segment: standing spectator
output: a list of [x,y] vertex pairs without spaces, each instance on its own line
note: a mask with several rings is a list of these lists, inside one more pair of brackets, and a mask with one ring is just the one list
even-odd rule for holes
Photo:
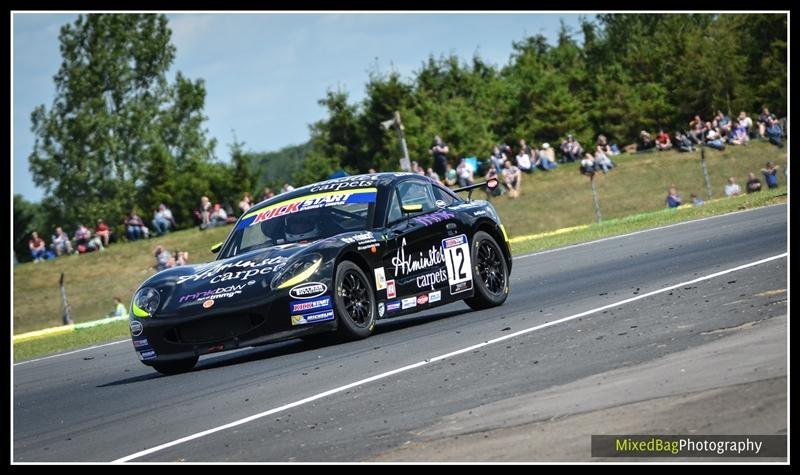
[[95,235],[100,237],[104,246],[108,248],[110,237],[110,230],[107,226],[102,219],[98,219],[97,224],[95,230]]
[[658,151],[664,151],[672,149],[672,143],[668,134],[662,129],[660,129],[656,139],[656,147]]
[[516,157],[516,164],[518,168],[522,171],[526,173],[532,173],[534,170],[534,166],[532,160],[532,149],[526,144],[524,140],[520,140],[520,150]]
[[457,182],[458,177],[456,171],[449,162],[448,164],[447,162],[446,173],[444,178],[444,182],[446,186],[451,187],[455,186]]
[[692,203],[692,205],[697,206],[703,205],[705,201],[700,198],[694,193],[690,194],[690,199]]
[[762,185],[760,181],[753,172],[748,173],[748,180],[746,186],[747,193],[751,193],[761,191]]
[[171,212],[163,202],[155,212],[152,224],[155,229],[158,236],[161,236],[176,226]]
[[33,231],[31,235],[31,239],[29,241],[29,248],[35,264],[45,259],[46,255],[46,245],[44,240],[40,238],[37,232]]
[[737,119],[734,123],[729,139],[729,143],[736,145],[746,145],[749,141],[749,137],[746,128]]
[[114,296],[114,304],[115,302],[114,310],[107,316],[109,317],[126,318],[130,317],[126,307],[118,296]]
[[508,191],[509,198],[517,198],[520,192],[522,175],[520,169],[512,164],[510,161],[506,161],[502,172],[503,174],[503,181]]
[[727,184],[725,187],[725,195],[729,197],[737,196],[742,193],[740,186],[736,183],[734,177],[729,177]]
[[456,170],[458,178],[458,183],[459,187],[463,187],[468,186],[474,184],[474,173],[472,169],[468,164],[464,158],[462,158]]
[[757,121],[759,129],[759,138],[766,138],[766,128],[767,130],[769,120],[771,115],[767,107],[763,107],[762,111]]
[[568,134],[567,138],[563,143],[562,141],[561,149],[563,161],[568,162],[573,162],[579,159],[583,150],[580,144],[574,138],[572,134]]
[[433,169],[439,177],[444,176],[446,172],[446,165],[448,162],[447,154],[449,153],[449,147],[444,143],[439,135],[436,135],[433,143],[430,149],[430,152],[433,157]]
[[131,210],[130,214],[124,222],[126,229],[126,234],[129,240],[132,241],[149,237],[149,231],[142,220],[138,215],[135,210]]
[[263,201],[270,199],[275,196],[273,192],[272,192],[271,188],[267,187],[265,187],[260,198],[262,202]]
[[669,188],[668,192],[668,196],[666,198],[666,203],[669,208],[676,208],[682,205],[682,200],[680,196],[677,191],[677,189],[674,185]]
[[154,255],[156,262],[156,270],[159,272],[169,268],[169,263],[171,256],[169,252],[163,246],[159,245],[155,247]]
[[253,204],[252,201],[252,197],[250,193],[249,192],[245,192],[243,197],[239,204],[239,207],[243,215],[244,214],[245,214]]
[[680,132],[681,131],[675,131],[675,144],[680,152],[691,152],[695,150],[691,140],[689,139],[687,135]]
[[767,161],[765,168],[760,171],[764,175],[768,188],[772,189],[778,187],[778,167],[771,161]]
[[749,139],[753,131],[753,122],[751,118],[747,116],[746,111],[741,111],[738,117],[738,124],[745,129],[745,130]]
[[212,209],[212,206],[208,197],[206,196],[202,196],[200,206],[200,229],[202,230],[208,227],[210,223],[210,217]]
[[57,227],[54,234],[51,238],[51,245],[54,249],[57,256],[61,256],[63,252],[67,254],[72,254],[73,252],[70,240],[67,234],[63,231],[62,227]]
[[495,170],[499,170],[502,171],[504,167],[504,164],[508,158],[501,150],[500,146],[496,145],[493,148],[493,152],[490,158],[491,162],[495,166]]
[[541,168],[548,170],[555,168],[557,165],[554,149],[550,145],[549,143],[544,143],[541,150],[539,151],[540,163],[544,164]]

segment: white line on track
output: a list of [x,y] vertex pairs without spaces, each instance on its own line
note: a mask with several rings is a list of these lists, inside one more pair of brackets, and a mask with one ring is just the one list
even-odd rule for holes
[[[636,235],[652,231],[656,231],[677,226],[699,222],[733,215],[768,208],[775,206],[785,206],[785,204],[779,204],[755,208],[718,215],[687,221],[672,224],[659,227],[636,231],[630,233],[603,238],[596,240],[582,243],[574,244],[562,247],[513,257],[513,259],[521,259],[550,253],[568,250],[578,247],[594,244],[605,241],[615,239]],[[68,355],[75,353],[120,343],[129,340],[125,339],[120,341],[81,349],[73,351],[21,362],[13,365],[16,366]]]
[[599,312],[692,284],[701,282],[780,259],[786,257],[788,253],[778,255],[725,270],[685,282],[673,285],[630,298],[539,325],[438,356],[363,379],[278,407],[220,426],[200,432],[117,459],[113,463],[127,462],[171,447],[240,425],[280,412],[312,402],[350,389],[449,358],[516,337],[583,317]]

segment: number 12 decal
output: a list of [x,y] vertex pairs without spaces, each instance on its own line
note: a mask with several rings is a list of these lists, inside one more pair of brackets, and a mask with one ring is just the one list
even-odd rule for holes
[[470,290],[472,287],[472,276],[470,250],[467,237],[464,234],[442,240],[442,248],[445,254],[450,292],[454,294]]

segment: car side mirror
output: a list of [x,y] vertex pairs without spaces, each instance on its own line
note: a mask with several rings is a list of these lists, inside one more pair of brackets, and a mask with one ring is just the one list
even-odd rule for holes
[[407,205],[403,205],[401,208],[403,212],[407,214],[416,213],[422,212],[423,208],[422,204],[409,204]]
[[221,248],[223,244],[223,242],[219,242],[211,246],[210,251],[215,254],[218,253]]

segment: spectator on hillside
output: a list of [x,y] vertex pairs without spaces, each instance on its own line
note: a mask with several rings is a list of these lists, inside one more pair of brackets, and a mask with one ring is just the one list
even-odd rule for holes
[[705,122],[701,118],[697,114],[689,124],[689,138],[696,144],[701,144],[704,142],[704,138],[707,132],[707,127]]
[[29,241],[29,247],[32,256],[34,260],[34,263],[38,263],[46,258],[46,245],[44,240],[40,238],[37,232],[33,231],[31,235],[31,239]]
[[174,258],[175,261],[174,266],[178,266],[187,265],[188,263],[188,252],[186,251],[176,251]]
[[452,187],[456,185],[458,180],[457,173],[450,163],[447,163],[445,176],[444,177],[444,184],[448,187]]
[[177,227],[171,211],[162,203],[155,212],[152,224],[155,229],[158,236],[161,236],[173,229]]
[[501,150],[499,145],[495,145],[490,159],[492,163],[495,167],[495,170],[501,170],[504,168],[504,164],[508,158]]
[[725,187],[725,196],[730,197],[741,195],[742,192],[740,187],[735,181],[734,177],[729,177],[728,181]]
[[697,206],[703,205],[705,202],[694,193],[690,194],[690,199],[692,203],[692,205]]
[[562,157],[563,157],[562,162],[573,162],[580,159],[583,150],[580,144],[575,139],[572,134],[568,134],[567,139],[562,143],[561,147]]
[[749,137],[746,128],[738,120],[734,122],[732,130],[729,137],[729,143],[735,145],[747,145],[749,141]]
[[420,175],[425,175],[425,170],[421,167],[419,165],[417,161],[412,161],[411,168],[411,173],[417,174]]
[[376,169],[374,168],[369,168],[368,170],[368,174],[374,174],[378,173]]
[[98,250],[102,251],[104,250],[100,236],[93,236],[90,230],[82,224],[79,224],[74,236],[77,249],[80,253],[91,252]]
[[613,169],[615,165],[608,156],[605,155],[605,153],[598,151],[594,156],[594,164],[595,170],[602,169],[603,173],[607,174],[609,169]]
[[95,235],[101,238],[102,242],[105,247],[108,247],[110,239],[110,230],[107,226],[102,219],[98,219],[97,224],[95,230]]
[[294,190],[294,187],[287,182],[285,182],[281,189],[281,194],[282,194],[290,192]]
[[125,219],[124,223],[126,227],[126,235],[130,241],[135,241],[139,239],[145,239],[149,237],[149,230],[145,225],[143,220],[138,215],[135,210],[131,210],[130,215]]
[[121,299],[117,295],[114,298],[114,310],[107,316],[110,318],[116,317],[117,318],[128,318],[129,314],[127,309],[125,305],[123,304]]
[[445,175],[446,171],[446,165],[448,162],[447,154],[449,153],[449,147],[444,143],[439,135],[436,135],[433,143],[430,149],[430,153],[433,155],[433,165],[432,167],[436,174],[441,177]]
[[681,131],[675,131],[675,145],[680,152],[691,152],[695,150],[692,142],[687,135],[680,132]]
[[273,192],[272,192],[271,188],[267,187],[265,187],[260,198],[262,202],[263,201],[270,199],[275,196]]
[[765,168],[761,170],[762,175],[764,175],[768,188],[772,189],[778,187],[778,167],[771,161],[767,161]]
[[759,130],[759,138],[766,138],[766,131],[771,115],[767,107],[763,107],[762,111],[757,121]]
[[676,208],[682,205],[682,199],[678,193],[677,189],[674,185],[669,188],[667,197],[666,198],[666,203],[669,208]]
[[673,145],[669,136],[663,129],[660,129],[656,139],[656,147],[657,151],[666,151],[671,149]]
[[746,111],[741,111],[738,117],[738,121],[739,125],[745,129],[748,137],[749,138],[753,132],[753,122],[751,118],[747,116]]
[[206,229],[210,223],[210,218],[212,210],[212,206],[208,197],[206,196],[202,196],[201,199],[199,214],[200,212],[200,230]]
[[157,272],[159,272],[169,268],[169,263],[171,256],[169,252],[163,246],[159,245],[155,247],[154,255],[156,262],[156,268]]
[[731,128],[731,119],[721,111],[717,110],[715,118],[712,122],[712,126],[717,130],[721,137],[727,138],[730,132]]
[[782,141],[782,137],[783,131],[780,122],[774,114],[767,118],[766,129],[765,133],[770,143],[779,147],[783,147]]
[[62,227],[56,227],[55,234],[51,236],[51,245],[54,249],[58,257],[65,253],[68,254],[72,254],[73,250],[71,244],[70,239],[67,234],[63,231]]
[[[549,170],[556,167],[557,163],[554,149],[550,145],[549,143],[544,143],[538,154],[540,158],[539,162],[544,165],[540,168]],[[544,162],[545,159],[548,162]]]
[[213,208],[213,210],[209,218],[209,227],[213,227],[222,226],[226,225],[228,217],[225,211],[219,203],[216,203]]
[[456,170],[458,178],[458,183],[459,187],[463,187],[468,186],[474,184],[474,173],[472,169],[468,164],[464,158],[462,158]]
[[621,154],[620,153],[616,146],[609,144],[607,139],[605,135],[599,133],[596,143],[596,152],[601,152],[609,157]]
[[719,150],[724,150],[725,146],[721,138],[719,133],[713,128],[709,128],[706,138],[705,145],[712,148]]
[[243,197],[239,204],[239,207],[242,213],[243,214],[244,214],[252,207],[253,203],[252,197],[250,193],[249,192],[245,192]]
[[533,150],[526,144],[524,140],[520,140],[520,150],[516,156],[516,164],[518,168],[522,171],[526,173],[531,173],[534,171],[534,167],[531,154]]
[[761,191],[762,185],[760,181],[753,172],[748,173],[748,180],[746,186],[747,193],[751,193]]
[[652,138],[648,131],[642,130],[639,135],[639,139],[636,150],[638,153],[650,151],[655,148],[655,143]]
[[432,167],[429,167],[426,172],[426,176],[427,176],[432,180],[441,183],[441,181],[440,176],[436,173]]
[[513,165],[510,161],[506,161],[502,172],[503,174],[503,182],[508,192],[509,198],[516,198],[519,196],[521,185],[522,174],[519,168]]

